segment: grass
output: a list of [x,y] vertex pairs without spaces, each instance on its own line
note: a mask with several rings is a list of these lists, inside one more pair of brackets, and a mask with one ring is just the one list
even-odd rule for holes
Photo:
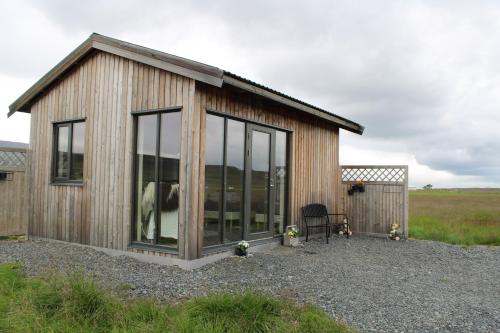
[[129,300],[103,288],[94,280],[81,274],[66,275],[52,274],[36,278],[26,278],[17,264],[1,264],[0,269],[0,332],[186,332],[292,332],[353,332],[350,328],[334,321],[318,308],[307,305],[299,305],[291,301],[253,293],[233,294],[218,294],[192,299],[176,305],[161,304],[151,299]]
[[410,191],[409,236],[413,238],[441,241],[452,244],[465,245],[500,245],[500,191],[460,190],[432,190],[428,191]]
[[18,235],[8,236],[0,235],[0,241],[8,241],[21,240],[25,239],[25,235]]

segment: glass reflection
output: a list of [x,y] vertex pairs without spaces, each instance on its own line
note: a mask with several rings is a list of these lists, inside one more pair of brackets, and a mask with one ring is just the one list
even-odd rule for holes
[[157,114],[138,116],[137,123],[136,174],[136,227],[135,240],[150,243],[155,243],[156,216],[155,211],[155,199],[156,195],[155,180],[156,140],[156,130]]
[[226,202],[225,223],[225,242],[238,241],[242,239],[243,223],[243,194],[244,178],[245,136],[245,126],[243,122],[227,119],[226,158],[226,185],[225,198]]
[[205,199],[204,208],[205,212],[204,217],[204,246],[214,245],[220,243],[220,225],[222,205],[223,163],[224,127],[224,118],[208,114],[206,115],[206,137],[205,160]]
[[287,180],[287,136],[285,132],[280,131],[276,131],[275,148],[275,168],[276,176],[275,197],[274,206],[275,204],[274,231],[276,235],[282,234],[284,231],[284,227],[286,224],[286,202]]
[[56,178],[64,178],[68,177],[69,169],[69,153],[68,149],[69,135],[69,125],[58,126],[57,136],[58,134],[57,141],[57,157],[56,166],[57,164],[56,173]]
[[85,124],[84,122],[77,122],[73,124],[72,135],[72,143],[71,166],[71,175],[70,179],[75,180],[79,180],[83,179],[83,172],[84,150]]
[[257,131],[252,131],[251,181],[251,205],[250,228],[250,232],[252,233],[268,231],[269,207],[269,187],[270,165],[269,156],[270,158],[270,134]]
[[159,173],[159,182],[160,208],[161,212],[160,217],[160,233],[158,239],[158,243],[172,247],[177,247],[178,243],[179,188],[180,139],[181,117],[181,112],[175,112],[161,114]]

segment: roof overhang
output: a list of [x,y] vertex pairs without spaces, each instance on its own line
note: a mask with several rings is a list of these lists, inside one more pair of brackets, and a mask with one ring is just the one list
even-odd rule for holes
[[86,40],[53,68],[9,106],[8,118],[16,112],[30,112],[30,108],[35,99],[63,74],[76,65],[93,50],[99,50],[187,77],[211,85],[219,87],[225,84],[247,91],[327,121],[343,129],[359,134],[363,134],[364,126],[299,100],[215,67],[187,59],[94,33]]
[[218,68],[154,50],[94,33],[85,41],[60,62],[9,106],[9,117],[17,111],[24,112],[28,112],[33,100],[61,75],[72,67],[76,65],[93,50],[99,50],[129,59],[158,68],[162,69],[203,82],[220,87],[222,86],[222,75],[223,71]]
[[346,130],[362,135],[365,128],[363,126],[350,120],[321,109],[271,89],[228,72],[224,72],[223,79],[224,84],[227,84],[255,94],[274,101],[292,108],[306,113],[326,121]]

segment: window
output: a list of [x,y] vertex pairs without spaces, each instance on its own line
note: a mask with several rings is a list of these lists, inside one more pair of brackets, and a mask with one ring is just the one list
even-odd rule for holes
[[179,178],[181,114],[180,110],[168,110],[156,112],[151,111],[135,116],[135,131],[136,135],[135,150],[135,203],[134,234],[133,241],[153,245],[159,245],[174,249],[178,247],[179,192]]
[[84,121],[81,120],[77,121],[57,123],[54,126],[54,152],[53,175],[53,182],[64,182],[81,183],[83,180],[84,144],[85,132],[85,125]]

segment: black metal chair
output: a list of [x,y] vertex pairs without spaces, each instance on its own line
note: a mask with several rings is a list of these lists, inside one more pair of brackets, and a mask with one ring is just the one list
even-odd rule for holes
[[[347,224],[346,237],[349,238],[349,220],[346,214],[340,213],[328,213],[326,206],[322,204],[310,204],[305,206],[301,208],[304,223],[306,227],[306,242],[308,241],[309,229],[321,228],[325,228],[326,236],[326,243],[328,244],[330,234],[332,228],[339,230],[345,226],[344,219]],[[343,218],[341,223],[331,223],[329,216],[336,216],[334,217],[342,216]],[[316,222],[312,222],[311,219],[317,220]]]

